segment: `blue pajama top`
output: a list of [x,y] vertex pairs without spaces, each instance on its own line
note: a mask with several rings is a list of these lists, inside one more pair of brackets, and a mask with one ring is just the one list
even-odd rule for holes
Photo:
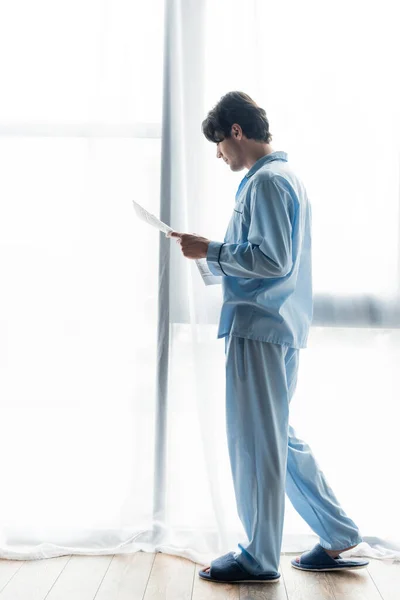
[[230,335],[289,346],[295,348],[305,348],[313,313],[311,245],[311,206],[303,183],[289,166],[287,152],[277,151],[259,159],[246,174],[239,186],[233,211],[224,239],[224,243],[213,241],[208,245],[207,262],[212,274],[222,275],[223,300],[218,333],[218,339]]

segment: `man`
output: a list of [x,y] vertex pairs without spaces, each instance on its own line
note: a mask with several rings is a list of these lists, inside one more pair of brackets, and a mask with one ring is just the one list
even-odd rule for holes
[[318,571],[365,567],[369,561],[347,561],[339,556],[339,552],[353,548],[362,541],[358,528],[344,512],[319,467],[309,446],[298,438],[288,422],[289,404],[296,388],[300,349],[305,348],[312,319],[311,208],[304,185],[288,164],[288,154],[272,149],[267,114],[247,94],[232,92],[225,95],[209,113],[202,126],[205,137],[216,144],[217,158],[222,158],[233,172],[249,168],[239,186],[231,219],[223,243],[197,236],[175,232],[171,234],[181,245],[183,256],[192,259],[206,258],[212,274],[222,275],[223,300],[218,337],[225,338],[226,366],[226,424],[229,453],[238,513],[249,541],[246,547],[238,543],[241,553],[231,552],[215,560],[198,574],[204,579],[222,582],[271,582],[280,580],[279,567],[284,515],[285,489],[294,507],[321,539],[314,549],[293,560],[292,565],[298,569]]

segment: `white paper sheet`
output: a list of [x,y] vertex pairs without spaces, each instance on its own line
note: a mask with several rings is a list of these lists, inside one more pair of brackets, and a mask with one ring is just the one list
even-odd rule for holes
[[137,215],[140,219],[146,222],[150,225],[162,231],[166,234],[171,232],[174,230],[161,221],[154,215],[145,210],[142,206],[137,203],[138,202],[133,201],[134,208]]
[[[154,215],[150,213],[139,204],[133,200],[133,205],[137,216],[141,220],[163,232],[167,237],[167,234],[173,232],[174,230],[166,224],[161,221]],[[221,283],[222,277],[213,275],[208,266],[206,258],[196,259],[195,260],[196,265],[205,285],[213,285]]]

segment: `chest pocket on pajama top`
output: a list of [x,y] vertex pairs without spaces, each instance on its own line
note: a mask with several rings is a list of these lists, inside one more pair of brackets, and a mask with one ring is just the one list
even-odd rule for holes
[[224,242],[229,243],[239,243],[243,241],[244,227],[244,202],[236,202],[232,214],[231,219],[229,223],[225,237]]

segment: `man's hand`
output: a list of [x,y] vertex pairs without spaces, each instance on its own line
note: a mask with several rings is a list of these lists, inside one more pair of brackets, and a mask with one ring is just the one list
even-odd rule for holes
[[180,243],[183,255],[188,258],[192,259],[196,259],[205,258],[207,255],[208,246],[211,240],[199,236],[195,234],[184,234],[176,232],[172,232],[166,236],[169,237],[177,238],[177,243]]

